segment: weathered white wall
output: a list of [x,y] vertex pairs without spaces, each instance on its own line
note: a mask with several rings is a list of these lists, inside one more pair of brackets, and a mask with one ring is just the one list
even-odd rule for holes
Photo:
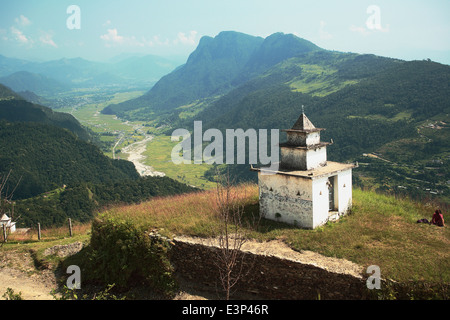
[[303,146],[319,144],[320,142],[320,131],[310,133],[302,132],[298,132],[292,131],[287,133],[287,143],[291,145],[299,146]]
[[328,221],[330,216],[329,203],[329,188],[327,183],[330,176],[334,181],[334,204],[335,213],[338,216],[345,214],[352,204],[352,169],[312,179],[295,176],[279,174],[271,175],[263,175],[258,172],[260,204],[260,213],[263,217],[268,219],[287,223],[304,228],[313,229],[324,224]]
[[319,144],[320,142],[320,131],[316,131],[318,132],[314,132],[307,135],[306,142],[307,145],[312,145]]
[[313,229],[327,222],[328,221],[329,205],[329,191],[327,183],[328,179],[328,176],[326,176],[318,179],[314,179],[312,184],[313,188]]
[[329,209],[329,191],[327,182],[330,177],[334,180],[334,209],[338,216],[343,216],[352,205],[352,170],[350,169],[345,171],[340,172],[335,175],[322,177],[313,181],[313,228],[315,228],[326,223],[329,219],[330,214]]
[[289,145],[298,146],[306,146],[306,133],[304,132],[288,132],[287,135],[287,142]]
[[326,164],[327,159],[326,146],[315,149],[308,149],[310,150],[282,147],[281,150],[281,161],[283,168],[293,170],[311,170]]
[[339,173],[337,179],[338,191],[339,189],[338,196],[338,209],[339,213],[343,214],[347,212],[347,210],[351,208],[352,202],[352,170],[350,169]]
[[263,175],[259,172],[258,176],[259,180],[260,206],[260,213],[263,217],[268,219],[287,223],[299,226],[305,228],[313,228],[313,219],[312,184],[312,180],[291,176],[278,174],[276,175]]
[[306,170],[307,163],[306,162],[306,150],[302,149],[297,149],[291,148],[281,147],[281,162],[282,168],[288,169],[291,170]]
[[307,160],[306,159],[307,165],[306,170],[310,170],[326,164],[327,159],[326,146],[320,148],[307,150],[306,156]]

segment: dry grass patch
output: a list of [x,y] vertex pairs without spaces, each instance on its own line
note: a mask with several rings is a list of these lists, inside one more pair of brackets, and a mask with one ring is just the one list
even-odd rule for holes
[[[124,219],[132,221],[132,222],[150,229],[153,228],[159,229],[162,234],[171,235],[176,235],[180,234],[207,237],[215,235],[218,227],[217,206],[216,198],[218,193],[214,190],[200,192],[166,197],[155,198],[149,201],[137,205],[116,207],[104,213],[108,217]],[[244,205],[257,201],[258,189],[256,185],[245,185],[233,188],[238,191],[238,201],[242,201]]]

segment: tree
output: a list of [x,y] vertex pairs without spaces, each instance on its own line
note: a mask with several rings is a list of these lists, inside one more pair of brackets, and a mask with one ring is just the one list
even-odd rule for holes
[[251,264],[243,264],[247,254],[241,250],[244,244],[248,239],[248,234],[257,224],[257,220],[253,217],[250,219],[244,219],[244,207],[241,198],[230,180],[230,176],[228,172],[226,175],[217,174],[217,191],[216,195],[217,213],[219,220],[219,230],[217,238],[219,250],[217,252],[215,263],[219,271],[219,278],[227,300],[229,300],[232,288],[250,271]]

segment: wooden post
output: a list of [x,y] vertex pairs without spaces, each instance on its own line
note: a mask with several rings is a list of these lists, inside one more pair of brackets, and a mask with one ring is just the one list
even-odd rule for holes
[[69,232],[71,238],[72,236],[72,227],[71,218],[68,219],[69,225]]
[[6,244],[7,240],[6,227],[5,222],[3,225],[2,223],[3,233],[4,241]]
[[38,239],[40,242],[41,238],[41,232],[40,223],[38,223]]

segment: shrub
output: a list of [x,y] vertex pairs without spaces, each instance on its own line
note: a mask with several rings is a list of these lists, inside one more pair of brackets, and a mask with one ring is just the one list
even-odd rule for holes
[[16,294],[12,288],[7,288],[6,292],[4,293],[2,297],[6,299],[4,300],[23,300],[21,292],[17,293]]
[[142,228],[137,227],[128,221],[111,218],[103,220],[97,219],[93,220],[91,241],[86,253],[87,257],[82,273],[84,280],[102,285],[115,284],[118,289],[126,289],[133,285],[144,285],[153,288],[157,293],[169,296],[174,295],[177,285],[173,273],[173,269],[168,257],[170,245],[167,239],[151,236]]

